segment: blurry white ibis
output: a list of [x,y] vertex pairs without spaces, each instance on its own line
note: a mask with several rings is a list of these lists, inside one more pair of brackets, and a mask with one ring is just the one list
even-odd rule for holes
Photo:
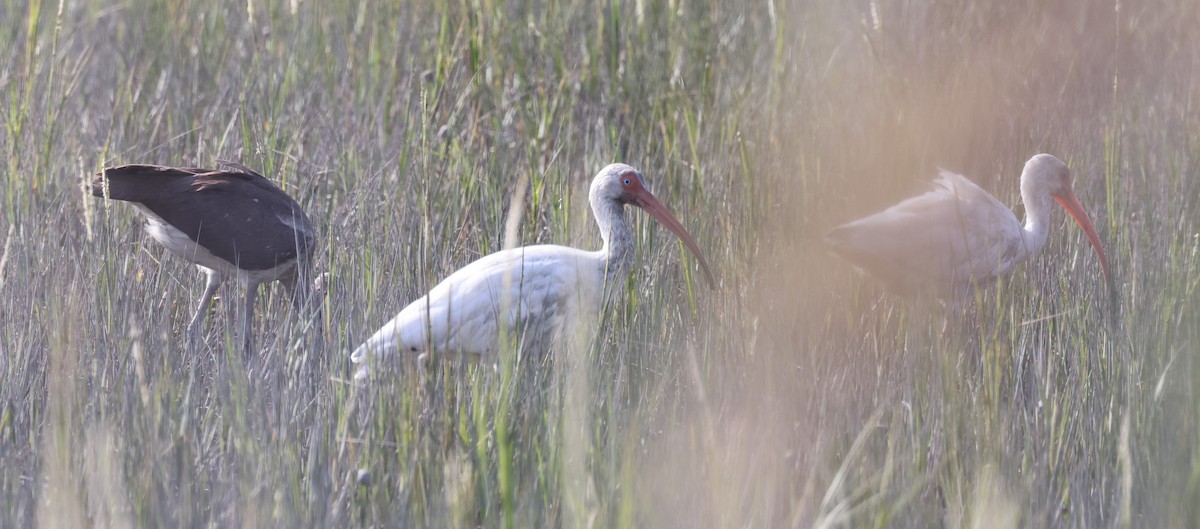
[[501,332],[517,338],[523,345],[546,348],[554,338],[572,332],[579,320],[595,313],[604,302],[622,290],[635,256],[635,237],[625,220],[625,204],[640,207],[678,236],[698,260],[710,284],[716,283],[698,245],[679,222],[648,190],[642,173],[625,164],[611,164],[600,170],[590,185],[589,200],[604,246],[596,252],[555,245],[528,246],[496,252],[479,259],[450,275],[425,295],[409,304],[350,355],[359,368],[354,378],[366,378],[372,365],[398,352],[427,359],[429,354],[473,357],[494,357],[500,349]]
[[1087,235],[1099,258],[1104,275],[1108,280],[1108,265],[1101,243],[1093,225],[1074,193],[1066,164],[1050,154],[1038,154],[1026,162],[1021,178],[1021,193],[1025,208],[1025,225],[1021,225],[1012,211],[965,177],[943,170],[932,191],[906,200],[881,212],[833,229],[824,237],[835,253],[881,281],[891,290],[902,292],[931,289],[952,298],[961,294],[964,287],[1003,275],[1040,249],[1047,239],[1052,201],[1056,201],[1065,208]]
[[289,196],[260,174],[239,164],[219,161],[227,170],[181,168],[136,164],[107,168],[92,180],[92,195],[130,202],[145,216],[148,235],[172,252],[199,267],[207,275],[207,284],[188,328],[189,336],[193,343],[199,337],[213,297],[218,287],[228,278],[235,278],[246,290],[241,325],[245,347],[249,352],[253,343],[252,328],[253,312],[258,286],[276,279],[293,291],[293,303],[299,309],[308,299],[310,283],[307,276],[316,242],[313,227],[300,206]]

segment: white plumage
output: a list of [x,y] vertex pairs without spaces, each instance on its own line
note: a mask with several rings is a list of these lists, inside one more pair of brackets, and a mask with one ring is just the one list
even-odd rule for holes
[[352,362],[363,364],[371,352],[381,353],[399,350],[423,355],[429,347],[444,353],[450,352],[475,356],[490,356],[496,353],[501,322],[509,329],[517,329],[520,321],[525,319],[524,333],[528,336],[547,336],[562,325],[562,321],[578,318],[582,299],[591,297],[596,293],[582,286],[600,283],[603,274],[594,252],[585,252],[571,248],[547,245],[518,248],[490,254],[453,273],[422,297],[407,306],[352,354]]
[[1026,210],[1025,224],[1021,224],[1009,208],[963,176],[942,170],[933,191],[906,200],[879,213],[848,223],[829,232],[825,239],[834,252],[881,281],[891,290],[906,292],[931,289],[952,297],[974,282],[985,281],[1008,273],[1016,265],[1038,251],[1047,240],[1051,203],[1056,200],[1068,211],[1088,236],[1099,257],[1104,275],[1108,278],[1108,266],[1097,232],[1072,190],[1068,168],[1062,161],[1048,154],[1038,154],[1026,163],[1021,179],[1021,192]]
[[359,367],[355,378],[366,378],[372,365],[398,352],[423,357],[429,354],[493,358],[498,352],[503,333],[520,345],[546,348],[557,336],[573,331],[579,321],[594,317],[605,300],[619,292],[634,258],[635,240],[624,218],[624,204],[641,207],[679,236],[699,260],[710,282],[713,277],[694,240],[671,214],[646,188],[643,174],[626,164],[612,164],[602,169],[593,182],[588,197],[605,243],[600,250],[591,252],[563,246],[541,245],[509,249],[485,256],[450,275],[427,294],[410,303],[351,354],[351,360]]

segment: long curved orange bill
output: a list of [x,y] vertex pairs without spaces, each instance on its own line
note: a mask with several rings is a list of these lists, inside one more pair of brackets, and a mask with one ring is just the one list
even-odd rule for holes
[[1069,188],[1063,195],[1056,194],[1051,196],[1067,211],[1086,234],[1099,258],[1106,282],[1111,286],[1112,285],[1109,273],[1107,260],[1101,243],[1098,235],[1092,222],[1085,212],[1077,197]]
[[643,189],[640,193],[636,194],[632,203],[644,210],[661,223],[678,237],[698,260],[711,287],[716,288],[715,279],[697,243],[670,211],[656,198],[647,190]]

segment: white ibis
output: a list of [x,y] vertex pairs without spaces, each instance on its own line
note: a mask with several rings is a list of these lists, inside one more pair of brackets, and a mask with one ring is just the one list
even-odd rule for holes
[[173,253],[196,265],[207,275],[207,283],[195,314],[187,329],[193,343],[198,338],[216,290],[227,278],[235,278],[246,290],[241,324],[246,351],[252,348],[253,309],[259,284],[277,280],[293,291],[293,303],[299,309],[308,299],[308,269],[316,243],[313,227],[300,206],[289,196],[257,172],[235,163],[219,161],[227,170],[170,167],[137,164],[108,168],[94,177],[92,184],[92,195],[130,202],[144,215],[149,235]]
[[494,357],[499,351],[502,331],[518,338],[524,345],[545,348],[555,337],[573,331],[577,323],[623,289],[635,257],[635,237],[625,220],[625,204],[638,206],[675,233],[699,261],[710,284],[716,283],[696,242],[673,215],[648,190],[642,173],[625,164],[611,164],[602,169],[591,183],[589,201],[604,244],[598,252],[554,245],[527,246],[496,252],[479,259],[450,275],[426,294],[408,305],[351,354],[351,361],[359,366],[355,379],[367,378],[371,365],[400,351],[426,360],[429,354],[472,357]]
[[1038,154],[1026,162],[1021,178],[1021,194],[1026,210],[1024,227],[1019,223],[1013,212],[992,196],[963,176],[942,170],[934,190],[906,200],[883,211],[833,229],[824,237],[834,252],[884,283],[891,291],[908,292],[929,288],[953,297],[971,284],[1003,275],[1040,249],[1047,239],[1052,201],[1056,201],[1065,208],[1086,234],[1099,257],[1104,276],[1108,279],[1108,265],[1101,243],[1093,225],[1074,193],[1066,164],[1050,154]]

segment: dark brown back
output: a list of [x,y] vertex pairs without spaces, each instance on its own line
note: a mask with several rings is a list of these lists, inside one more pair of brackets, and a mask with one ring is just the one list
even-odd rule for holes
[[139,203],[216,256],[232,263],[245,270],[265,270],[296,258],[307,258],[315,248],[315,233],[307,216],[293,199],[261,175],[230,163],[235,170],[222,171],[197,168],[180,168],[135,164],[110,168],[96,175],[92,183],[92,193],[96,196],[107,196],[113,199]]

